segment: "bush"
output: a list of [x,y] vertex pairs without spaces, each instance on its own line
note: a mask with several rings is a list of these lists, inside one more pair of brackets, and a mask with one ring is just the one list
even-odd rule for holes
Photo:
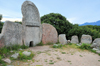
[[76,26],[74,25],[73,29],[70,30],[67,35],[69,36],[68,39],[71,39],[71,36],[76,35],[78,36],[80,42],[81,37],[83,34],[90,35],[92,36],[93,40],[96,38],[100,38],[100,32],[93,29],[91,29],[87,27],[80,26]]
[[91,50],[92,48],[91,49],[90,44],[88,44],[82,43],[82,45],[78,47],[81,49]]
[[[45,15],[41,17],[41,22],[44,23],[48,23],[54,26],[56,29],[59,35],[60,34],[64,34],[68,33],[71,28],[72,30],[73,25],[66,19],[67,18],[58,13],[51,13],[46,15]],[[67,36],[67,35],[66,34],[66,36]]]

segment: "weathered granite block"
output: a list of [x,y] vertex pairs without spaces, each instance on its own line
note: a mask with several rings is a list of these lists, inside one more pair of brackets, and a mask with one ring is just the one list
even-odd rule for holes
[[13,44],[13,45],[16,44],[20,44],[21,46],[22,42],[22,25],[20,24],[8,21],[7,20],[4,24],[2,31],[2,34],[4,38],[4,44],[7,46],[9,46]]
[[43,33],[42,36],[42,40],[43,44],[50,43],[56,43],[58,39],[58,34],[55,28],[54,26],[53,28],[53,26],[49,24],[43,23],[42,26],[43,30],[42,28]]

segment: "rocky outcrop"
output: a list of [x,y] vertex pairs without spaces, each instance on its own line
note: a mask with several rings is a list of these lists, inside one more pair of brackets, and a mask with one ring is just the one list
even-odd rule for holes
[[67,40],[67,43],[71,43],[71,41],[69,40]]
[[58,39],[58,35],[57,31],[53,26],[49,24],[43,23],[42,26],[42,32],[43,30],[42,36],[42,40],[43,44],[50,43],[56,43]]
[[64,34],[60,34],[59,36],[59,40],[60,44],[64,44],[62,45],[67,44],[66,35]]
[[81,43],[85,43],[90,44],[92,43],[92,37],[89,35],[82,35],[81,39]]
[[79,44],[78,37],[79,36],[72,36],[71,39],[71,43],[77,44],[78,42]]

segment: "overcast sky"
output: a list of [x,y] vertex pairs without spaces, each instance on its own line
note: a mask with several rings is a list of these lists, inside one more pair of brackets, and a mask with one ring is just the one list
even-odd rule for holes
[[[39,11],[41,17],[42,16],[46,14],[53,13],[59,13],[66,17],[71,23],[76,24],[81,24],[85,22],[94,22],[100,20],[100,0],[29,0],[31,1],[36,5]],[[3,17],[2,21],[9,20],[14,21],[18,20],[16,21],[21,21],[22,17],[21,10],[21,6],[24,1],[27,1],[25,0],[0,0],[0,14],[4,15],[3,16]]]

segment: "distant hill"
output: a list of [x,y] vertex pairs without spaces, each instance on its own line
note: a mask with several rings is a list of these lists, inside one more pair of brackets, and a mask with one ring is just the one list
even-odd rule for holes
[[99,21],[93,22],[87,23],[89,22],[83,23],[85,24],[80,24],[80,26],[91,25],[95,25],[100,26],[100,19]]

